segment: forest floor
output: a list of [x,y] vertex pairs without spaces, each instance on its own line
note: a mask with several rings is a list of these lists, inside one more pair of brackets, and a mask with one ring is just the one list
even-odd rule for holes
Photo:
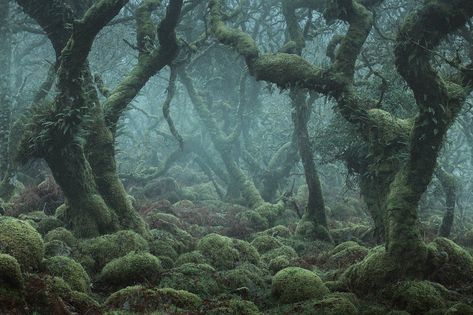
[[[25,190],[4,207],[6,211],[0,218],[0,314],[280,314],[473,314],[473,285],[457,285],[453,279],[442,284],[432,281],[414,279],[384,285],[380,283],[366,283],[367,288],[380,287],[379,291],[351,288],[343,282],[345,273],[356,264],[360,265],[384,249],[370,241],[371,223],[359,199],[350,197],[333,204],[328,214],[333,243],[307,239],[295,233],[299,217],[295,210],[280,204],[266,204],[253,210],[237,205],[214,200],[198,200],[197,196],[206,196],[201,186],[186,194],[195,200],[178,200],[183,194],[167,195],[170,200],[144,197],[135,200],[135,206],[148,224],[153,237],[146,239],[132,231],[123,231],[86,240],[77,239],[65,226],[60,213],[54,213],[54,209],[62,203],[60,191],[51,182]],[[453,240],[462,245],[458,250],[472,269],[464,272],[473,272],[473,259],[470,254],[473,248],[473,226],[464,221],[454,229]],[[426,241],[434,240],[442,218],[440,213],[423,216],[422,225]],[[373,282],[378,281],[377,274],[384,271],[373,269]],[[303,200],[303,190],[296,199]]]

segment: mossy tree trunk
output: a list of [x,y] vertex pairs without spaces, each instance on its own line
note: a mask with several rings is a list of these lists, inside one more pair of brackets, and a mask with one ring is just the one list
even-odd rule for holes
[[[20,154],[26,159],[33,157],[42,157],[46,159],[57,181],[63,190],[67,200],[66,216],[77,236],[88,237],[113,231],[121,228],[132,229],[144,235],[148,233],[145,224],[135,211],[117,174],[114,147],[116,124],[127,106],[149,79],[173,59],[177,51],[174,29],[178,21],[182,4],[181,0],[170,1],[166,15],[157,31],[150,17],[160,1],[145,0],[137,12],[138,44],[142,47],[148,46],[157,33],[161,44],[159,48],[148,50],[142,49],[137,65],[108,97],[103,107],[99,104],[88,65],[86,60],[96,34],[117,14],[128,1],[104,0],[97,2],[87,10],[79,23],[72,23],[74,15],[67,6],[49,7],[53,5],[47,1],[37,1],[17,0],[23,9],[42,26],[52,43],[60,64],[57,83],[59,93],[52,105],[43,109],[39,108],[37,116],[32,117],[33,127],[27,131]],[[75,25],[71,31],[67,26],[68,23]],[[85,145],[80,141],[86,133]],[[45,131],[41,131],[45,126],[49,128]],[[68,157],[68,161],[63,161],[63,157]],[[74,186],[80,187],[74,190]]]
[[444,169],[439,166],[435,172],[436,176],[439,180],[443,189],[445,196],[445,213],[440,227],[438,232],[439,236],[445,237],[449,237],[453,226],[455,209],[456,201],[456,186],[455,179],[454,175],[448,172]]

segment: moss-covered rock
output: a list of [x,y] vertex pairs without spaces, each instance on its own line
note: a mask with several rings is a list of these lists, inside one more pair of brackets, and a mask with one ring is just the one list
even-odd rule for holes
[[357,243],[352,241],[348,241],[340,244],[328,253],[327,266],[331,268],[340,268],[344,269],[364,259],[369,251],[366,247],[362,246]]
[[64,256],[68,257],[71,256],[72,250],[70,247],[63,242],[59,240],[54,240],[47,242],[44,244],[45,252],[44,256],[47,258],[55,256]]
[[280,271],[273,276],[271,290],[273,297],[277,299],[280,303],[285,304],[294,303],[315,298],[321,298],[329,293],[329,291],[317,274],[309,270],[297,267],[289,267]]
[[269,282],[269,274],[265,270],[261,269],[254,265],[249,263],[245,263],[233,269],[228,271],[224,271],[220,273],[218,279],[221,284],[228,292],[235,292],[241,288],[247,288],[247,291],[253,299],[254,298],[263,294],[265,288]]
[[268,221],[269,226],[273,226],[275,224],[274,223],[285,209],[282,203],[275,204],[265,203],[253,210]]
[[81,292],[86,293],[90,292],[90,280],[89,276],[82,266],[78,263],[72,259],[67,257],[61,256],[57,256],[49,258],[45,261],[45,265],[47,270],[50,275],[62,278],[70,287],[73,290]]
[[176,261],[175,265],[178,266],[182,265],[186,263],[203,264],[207,264],[208,262],[206,259],[200,251],[190,251],[192,252],[185,253],[179,256],[177,260]]
[[305,217],[303,217],[297,225],[295,233],[298,236],[308,240],[319,240],[332,241],[332,239],[328,229],[321,225],[317,225],[312,221]]
[[261,256],[261,260],[267,265],[275,258],[281,256],[285,257],[289,260],[291,260],[298,257],[297,253],[293,248],[289,246],[284,245],[282,246],[268,251]]
[[296,303],[285,305],[281,305],[268,311],[268,314],[275,315],[291,314],[312,315],[354,315],[359,314],[357,307],[347,298],[339,294],[331,294],[322,299],[312,299]]
[[199,241],[197,245],[197,248],[210,263],[214,267],[219,270],[229,270],[242,263],[246,262],[255,264],[259,264],[259,255],[256,249],[247,242],[213,233],[206,236]]
[[49,216],[45,218],[38,222],[37,227],[37,231],[42,235],[44,235],[50,231],[56,228],[65,226],[64,225],[64,223],[60,220],[54,216]]
[[173,224],[162,224],[159,229],[153,229],[150,231],[152,236],[154,240],[164,241],[169,243],[176,251],[178,253],[182,253],[187,252],[193,249],[195,245],[195,241],[193,237],[186,231],[180,228]]
[[429,281],[406,281],[395,285],[392,291],[391,303],[394,308],[404,310],[412,314],[424,314],[429,311],[434,310],[441,310],[445,308],[445,303],[442,296],[434,286]]
[[174,248],[167,242],[159,240],[155,240],[149,243],[150,252],[154,255],[157,256],[164,256],[168,257],[173,260],[176,260],[179,255],[178,254]]
[[168,213],[163,213],[157,212],[159,213],[153,213],[149,214],[146,218],[146,220],[151,228],[153,229],[158,228],[158,229],[164,225],[173,224],[177,226],[178,227],[182,228],[183,224],[181,220],[172,214]]
[[160,260],[156,257],[148,253],[141,252],[141,253],[132,252],[124,256],[114,259],[105,265],[98,277],[98,283],[100,287],[105,288],[112,287],[110,288],[124,287],[136,284],[144,283],[157,284],[163,270]]
[[68,230],[63,227],[59,227],[50,231],[45,235],[44,240],[46,242],[52,241],[54,240],[58,240],[63,242],[70,247],[72,247],[76,246],[78,242],[74,235]]
[[113,234],[106,235],[91,239],[85,240],[80,244],[82,257],[80,261],[83,266],[95,272],[99,271],[109,262],[113,259],[123,256],[133,251],[138,252],[147,252],[149,248],[147,241],[141,236],[133,231],[126,230],[122,231],[119,231]]
[[269,223],[267,218],[263,217],[261,214],[256,211],[252,210],[247,210],[237,214],[236,218],[237,218],[239,224],[248,228],[253,231],[262,231],[268,228],[269,227]]
[[7,254],[0,254],[0,290],[22,290],[24,286],[24,282],[20,266],[18,262],[14,257]]
[[142,286],[133,286],[119,290],[108,297],[104,304],[107,309],[113,310],[142,313],[149,313],[158,311],[168,313],[174,313],[177,309],[181,309],[185,313],[192,312],[197,312],[202,304],[202,301],[200,297],[192,293],[182,290],[177,290],[170,288],[164,288],[160,289],[152,288],[146,288]]
[[274,237],[288,238],[292,236],[293,236],[293,234],[289,228],[283,225],[277,225],[273,227],[264,231],[257,233],[257,236],[264,235],[266,235]]
[[473,314],[473,306],[468,305],[464,303],[456,303],[448,309],[445,313],[445,315],[466,315]]
[[272,236],[268,235],[261,235],[256,237],[255,237],[251,243],[252,246],[255,247],[260,254],[263,254],[269,251],[280,247],[284,245],[276,238]]
[[220,287],[217,281],[217,273],[215,269],[209,265],[203,264],[186,263],[167,272],[162,279],[159,286],[163,289],[167,287],[191,292],[204,298],[208,298],[213,296],[220,292]]
[[8,254],[14,257],[20,265],[23,271],[28,271],[38,269],[44,256],[44,243],[39,233],[29,224],[23,221],[17,219],[6,217],[0,219],[0,253]]
[[263,314],[259,310],[257,306],[252,302],[244,300],[237,298],[233,298],[228,300],[221,300],[214,303],[210,304],[208,309],[206,309],[204,313],[210,315],[258,315]]
[[384,288],[396,280],[399,276],[398,268],[396,263],[386,252],[383,246],[379,246],[370,250],[367,256],[363,260],[348,268],[341,277],[341,281],[352,291],[360,294],[375,293]]
[[25,279],[25,290],[26,294],[25,299],[28,303],[28,313],[35,314],[100,314],[101,312],[99,304],[87,294],[72,290],[66,282],[61,278],[48,275],[29,274],[27,279]]
[[430,256],[429,260],[432,265],[430,274],[427,278],[448,287],[469,286],[473,281],[473,257],[464,249],[450,240],[445,238],[438,238],[428,245]]
[[267,266],[270,271],[274,274],[280,271],[281,270],[291,266],[291,261],[288,257],[284,255],[279,255],[281,256],[277,256],[270,260]]

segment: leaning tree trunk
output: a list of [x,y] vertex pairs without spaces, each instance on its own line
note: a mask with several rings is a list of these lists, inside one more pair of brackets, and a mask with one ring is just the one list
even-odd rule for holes
[[452,228],[454,219],[454,215],[456,200],[456,190],[455,177],[450,173],[446,171],[442,168],[438,167],[435,173],[441,184],[445,195],[445,213],[440,227],[438,233],[439,236],[445,237],[449,237],[451,233]]

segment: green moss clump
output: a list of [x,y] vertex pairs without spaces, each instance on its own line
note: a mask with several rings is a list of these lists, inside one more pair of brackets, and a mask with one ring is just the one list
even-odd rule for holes
[[208,298],[220,293],[220,287],[217,281],[217,277],[216,270],[209,265],[205,264],[186,263],[167,272],[161,281],[159,286],[162,288],[166,288],[166,287],[188,291],[198,295],[201,297]]
[[158,256],[164,256],[168,257],[173,260],[176,260],[179,255],[178,254],[174,248],[168,242],[159,240],[155,240],[151,242],[150,241],[149,248],[150,246],[150,251],[153,255]]
[[267,235],[260,235],[255,238],[251,243],[251,245],[255,247],[258,251],[260,254],[264,254],[270,250],[278,248],[282,246],[283,245],[277,238]]
[[256,249],[247,242],[212,233],[207,235],[198,242],[197,248],[210,263],[213,266],[219,270],[229,270],[242,263],[247,262],[255,264],[259,264],[259,255]]
[[157,212],[159,213],[152,213],[146,217],[146,221],[150,224],[150,228],[158,228],[162,225],[165,224],[173,224],[177,226],[178,227],[182,227],[183,224],[181,220],[175,216],[171,214],[167,213],[163,213]]
[[339,294],[330,294],[322,299],[312,299],[301,302],[285,305],[278,306],[277,308],[272,309],[269,313],[274,315],[285,314],[317,315],[354,315],[359,314],[357,307],[347,298]]
[[218,278],[223,287],[232,292],[240,288],[247,288],[247,290],[253,298],[260,295],[264,292],[267,282],[269,282],[269,274],[263,270],[252,264],[244,263],[236,268],[228,271],[224,271],[220,273]]
[[163,270],[160,260],[156,257],[148,253],[137,253],[133,252],[121,257],[114,259],[105,265],[98,277],[98,284],[102,287],[108,288],[109,287],[115,288],[116,287],[125,287],[131,285],[142,283],[157,283]]
[[305,216],[298,222],[295,233],[296,235],[308,240],[322,240],[331,242],[332,240],[331,236],[327,228],[321,225],[317,225]]
[[430,310],[441,309],[445,309],[445,303],[441,295],[435,287],[429,281],[407,281],[396,284],[392,290],[391,304],[394,308],[404,310],[413,314],[423,314]]
[[342,243],[337,246],[331,251],[328,253],[329,257],[327,261],[327,265],[332,268],[340,268],[344,269],[364,259],[369,252],[367,248],[361,246],[357,243],[352,241],[347,241],[349,242]]
[[68,257],[72,254],[72,249],[63,242],[59,240],[54,240],[47,242],[44,244],[45,252],[44,256],[47,258],[55,256],[64,256]]
[[107,309],[114,310],[121,310],[129,312],[145,313],[149,313],[157,311],[168,312],[175,312],[177,308],[182,309],[184,313],[189,312],[197,312],[202,304],[201,298],[194,294],[183,290],[177,290],[169,288],[157,289],[151,288],[147,288],[140,286],[133,286],[119,290],[108,297],[104,304]]
[[139,252],[147,252],[149,248],[147,241],[141,236],[133,231],[127,230],[119,231],[113,234],[101,236],[93,239],[84,240],[80,245],[83,258],[80,262],[85,266],[89,267],[91,270],[96,272],[100,270],[109,262],[113,259],[123,256],[132,251]]
[[68,230],[62,227],[58,227],[50,231],[45,235],[44,239],[45,243],[53,240],[58,240],[63,242],[70,247],[72,247],[76,246],[78,242],[74,235]]
[[473,314],[473,307],[464,303],[457,303],[448,309],[444,315],[464,315]]
[[252,302],[236,298],[232,298],[232,299],[224,301],[218,301],[213,305],[212,305],[210,309],[205,311],[205,314],[212,315],[260,315],[262,314],[259,310],[257,306]]
[[273,224],[280,216],[284,211],[285,210],[283,205],[281,204],[275,204],[265,203],[253,210],[257,213],[262,217],[266,219],[269,225],[269,226],[273,226]]
[[44,235],[50,231],[54,229],[59,227],[63,227],[64,223],[60,220],[57,218],[53,216],[49,216],[39,221],[37,227],[37,231],[42,235]]
[[284,245],[282,246],[274,249],[267,252],[261,256],[262,261],[267,265],[275,258],[281,256],[285,257],[289,260],[291,260],[298,257],[297,253],[293,248],[289,246]]
[[2,289],[19,290],[23,289],[24,285],[23,277],[22,275],[20,266],[18,262],[14,257],[7,254],[0,254],[0,288]]
[[281,303],[284,304],[294,303],[314,298],[320,298],[328,294],[329,291],[317,274],[309,270],[297,267],[288,267],[275,274],[272,280],[271,294]]
[[193,249],[195,240],[187,231],[183,230],[174,224],[163,224],[157,229],[151,230],[151,234],[154,240],[166,241],[179,253],[187,252]]
[[288,257],[284,255],[280,255],[270,260],[268,264],[268,269],[271,270],[272,274],[274,274],[283,269],[291,266],[291,261]]
[[28,271],[38,269],[44,256],[44,244],[40,235],[32,226],[25,222],[14,218],[0,218],[0,253],[8,254],[14,257],[20,265],[23,271]]
[[447,287],[469,286],[473,281],[473,257],[464,249],[450,240],[445,238],[436,238],[428,247],[430,255],[430,260],[432,265],[430,274],[428,279],[440,283]]
[[82,266],[78,263],[72,259],[67,257],[61,256],[57,256],[49,258],[45,261],[45,265],[50,275],[62,278],[73,290],[85,293],[90,293],[90,280],[89,276]]
[[376,293],[381,290],[394,281],[399,277],[399,271],[396,263],[385,251],[384,247],[379,246],[370,250],[367,256],[361,261],[356,264],[351,266],[345,271],[341,277],[341,282],[353,292],[361,294]]
[[247,210],[238,214],[237,217],[238,220],[240,225],[247,227],[252,230],[255,231],[261,231],[266,229],[269,227],[269,223],[267,218],[263,217],[261,214],[256,211],[252,210]]
[[174,266],[174,260],[170,258],[167,256],[156,256],[161,262],[162,267],[165,269],[172,269]]
[[190,251],[192,252],[185,253],[181,255],[180,255],[176,261],[175,265],[178,266],[182,265],[186,263],[202,264],[206,264],[208,263],[206,259],[200,251]]
[[353,204],[338,203],[331,207],[331,217],[336,220],[342,221],[346,221],[354,217],[358,217],[362,214],[361,209],[357,209]]
[[288,238],[292,236],[293,236],[291,231],[286,226],[282,225],[277,225],[273,227],[264,231],[257,233],[257,236],[266,235],[274,237]]

